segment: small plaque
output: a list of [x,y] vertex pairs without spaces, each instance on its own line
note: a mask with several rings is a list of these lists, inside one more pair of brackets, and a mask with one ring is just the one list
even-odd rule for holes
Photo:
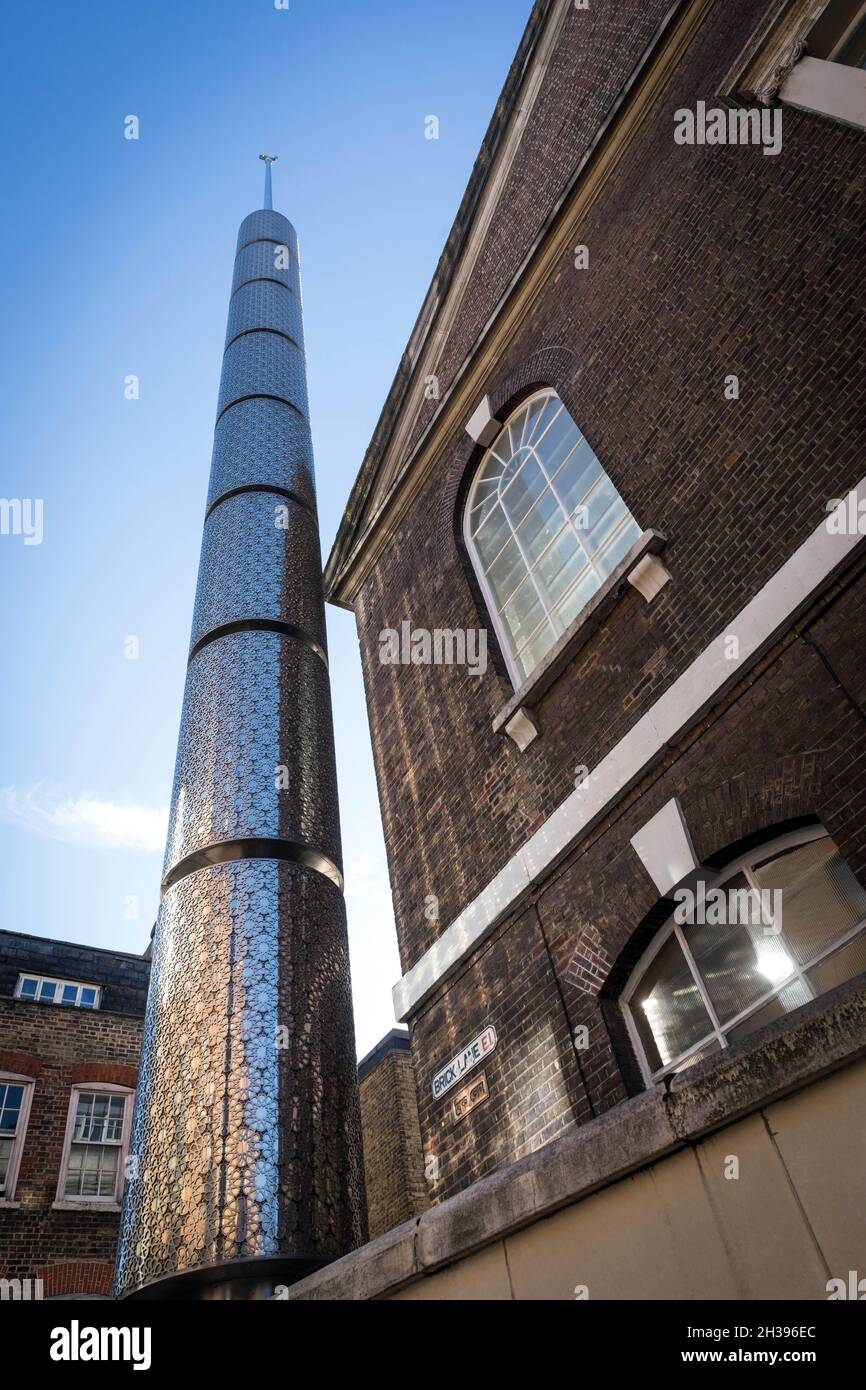
[[496,1027],[489,1025],[445,1067],[433,1078],[432,1089],[434,1098],[438,1099],[459,1082],[466,1073],[471,1070],[496,1048],[497,1040]]
[[489,1090],[485,1073],[481,1072],[455,1095],[452,1103],[454,1120],[458,1122],[464,1118],[473,1110],[489,1098]]

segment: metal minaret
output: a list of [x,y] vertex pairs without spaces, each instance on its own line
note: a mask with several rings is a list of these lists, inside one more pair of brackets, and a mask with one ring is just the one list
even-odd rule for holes
[[361,1243],[365,1235],[364,1196],[332,724],[296,232],[270,203],[271,157],[266,157],[266,207],[243,220],[238,239],[165,863],[117,1264],[116,1293],[149,1297],[262,1298]]

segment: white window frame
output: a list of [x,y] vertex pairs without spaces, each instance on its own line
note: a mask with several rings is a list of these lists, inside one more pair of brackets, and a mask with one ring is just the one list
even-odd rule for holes
[[[135,1092],[133,1088],[102,1082],[81,1082],[74,1085],[71,1090],[55,1205],[62,1207],[77,1206],[109,1207],[119,1206],[125,1185],[125,1170],[128,1151]],[[65,1189],[79,1099],[83,1093],[125,1097],[124,1111],[115,1192],[110,1196],[66,1195]]]
[[[619,1000],[634,1052],[647,1088],[675,1072],[691,1057],[716,1043],[724,1050],[730,1046],[726,1035],[740,1023],[758,1011],[792,983],[801,982],[813,1000],[816,996],[814,990],[805,973],[862,933],[866,924],[866,917],[817,954],[803,967],[792,957],[794,968],[788,976],[772,985],[763,995],[734,1017],[722,1024],[711,1002],[700,971],[694,960],[683,931],[673,913],[659,930],[631,973]],[[631,999],[653,960],[672,935],[676,937],[700,994],[712,1027],[702,1038],[664,1066],[652,1071],[633,1017]],[[706,882],[707,893],[738,874],[743,874],[753,890],[760,891],[760,885],[751,872],[751,865],[819,839],[832,838],[823,826],[815,825],[763,842],[727,865],[716,875],[708,875]]]
[[[552,387],[544,387],[520,401],[504,421],[493,442],[486,450],[474,473],[463,508],[463,538],[515,690],[530,680],[543,658],[525,675],[519,666],[512,637],[500,615],[499,606],[487,577],[487,571],[498,556],[486,566],[472,534],[470,516],[476,487],[490,456],[514,420],[539,401],[555,400],[571,421],[580,440],[586,439],[558,392]],[[550,606],[536,574],[543,556],[557,541],[563,530],[569,527],[588,563],[603,584],[607,577],[598,570],[596,555],[590,554],[580,533],[557,490],[556,480],[571,455],[560,463],[555,475],[551,477],[542,459],[535,459],[546,481],[545,493],[549,490],[560,510],[562,522],[543,552],[531,563],[515,527],[506,513],[511,533],[502,550],[514,539],[524,565],[524,573],[503,608],[525,581],[529,580],[541,604],[543,617],[523,645],[527,647],[546,623],[553,633],[548,651],[563,635],[556,633],[553,621],[554,611]],[[625,509],[625,514],[604,543],[607,547],[629,522],[637,522],[597,455],[592,451],[603,473],[578,505],[585,505],[604,480],[610,482]],[[559,417],[558,411],[532,446],[534,453]],[[560,604],[581,580],[583,569],[560,597]],[[521,526],[540,503],[537,497],[521,519]]]
[[[57,1005],[65,1007],[85,1008],[89,1011],[98,1011],[101,1005],[102,988],[92,983],[41,975],[31,971],[22,971],[19,975],[14,994],[15,998],[28,1002]],[[43,983],[56,984],[61,994],[65,987],[76,987],[76,998],[73,1004],[58,997],[49,1000],[40,998],[39,994]],[[21,992],[25,980],[37,980],[37,992],[35,998],[23,997]],[[83,1006],[80,1001],[82,989],[95,989],[95,999],[92,1006]]]
[[32,1098],[35,1087],[35,1081],[32,1077],[0,1070],[0,1084],[22,1085],[24,1089],[17,1127],[13,1142],[4,1190],[0,1194],[0,1207],[13,1204],[20,1165],[30,1113]]

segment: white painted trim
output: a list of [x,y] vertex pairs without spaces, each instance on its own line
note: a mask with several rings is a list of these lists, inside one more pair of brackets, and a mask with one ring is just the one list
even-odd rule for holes
[[688,826],[678,798],[672,798],[631,838],[630,843],[656,887],[660,897],[664,897],[671,889],[699,867]]
[[493,444],[501,431],[503,422],[498,419],[493,412],[489,396],[485,395],[465,426],[466,431],[475,443],[488,447]]
[[866,129],[866,71],[835,62],[806,56],[796,64],[780,89],[779,98],[783,104],[799,109],[818,113],[859,129]]
[[[75,1209],[110,1209],[120,1203],[125,1185],[125,1171],[128,1152],[135,1093],[134,1089],[113,1083],[97,1082],[80,1082],[73,1085],[71,1091],[59,1174],[54,1206],[60,1209],[73,1209],[66,1204],[73,1203]],[[78,1097],[82,1092],[124,1097],[124,1112],[118,1162],[118,1170],[114,1193],[109,1197],[66,1197],[65,1187],[78,1104]]]
[[[539,881],[653,764],[680,737],[742,677],[849,560],[865,537],[851,529],[847,519],[866,511],[866,477],[848,494],[732,621],[716,637],[569,796],[392,989],[396,1019],[404,1022],[469,955],[535,882]],[[728,655],[731,635],[739,639],[736,658]]]
[[30,1076],[5,1071],[0,1073],[0,1084],[23,1085],[22,1101],[12,1147],[1,1204],[5,1207],[16,1207],[20,1204],[13,1202],[30,1114],[31,1105],[35,1087],[35,1079]]

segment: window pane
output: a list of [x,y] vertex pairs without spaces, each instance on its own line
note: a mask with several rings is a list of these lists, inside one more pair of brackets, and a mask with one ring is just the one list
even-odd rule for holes
[[567,413],[563,410],[552,426],[535,446],[535,452],[541,462],[548,479],[555,475],[581,442],[581,435]]
[[497,504],[479,531],[475,541],[484,567],[488,569],[504,546],[512,536],[512,530],[501,506]]
[[21,984],[20,993],[19,997],[32,999],[36,997],[38,981],[34,978],[25,978]]
[[585,439],[555,476],[554,488],[562,500],[568,514],[572,513],[579,504],[583,502],[588,492],[599,480],[602,475],[601,466]]
[[569,625],[595,594],[601,586],[601,580],[594,569],[586,567],[574,587],[565,594],[558,607],[557,612],[564,629]]
[[785,938],[799,961],[804,964],[866,917],[866,892],[850,870],[831,839],[823,837],[772,858],[754,872],[763,889],[781,892],[782,923]]
[[53,1001],[57,988],[56,982],[47,981],[43,981],[40,988],[39,995],[39,1000]]
[[83,1159],[81,1179],[81,1196],[99,1196],[99,1185],[100,1163],[102,1151],[98,1145],[84,1145],[82,1149]]
[[76,1004],[78,992],[78,987],[74,985],[64,985],[62,992],[62,1004]]
[[9,1165],[11,1158],[13,1146],[13,1139],[0,1136],[0,1191],[5,1190],[6,1183]]
[[684,934],[713,1005],[722,1024],[742,1012],[794,972],[795,964],[779,936],[765,933],[759,899],[741,873],[722,885],[723,904],[716,910],[714,897],[709,897],[701,913],[708,921],[683,926]]
[[538,402],[538,408],[531,413],[525,435],[524,444],[538,445],[545,435],[554,419],[563,408],[561,403],[555,395]]
[[640,537],[641,533],[639,527],[630,517],[625,525],[617,532],[605,546],[600,553],[593,557],[595,566],[605,578],[610,575],[617,566],[625,557]]
[[104,1148],[100,1151],[102,1160],[98,1195],[105,1197],[110,1197],[114,1195],[116,1188],[119,1153],[119,1148]]
[[808,971],[808,977],[817,994],[823,993],[866,971],[866,934],[862,934],[835,952]]
[[566,524],[538,563],[537,576],[542,584],[551,603],[556,604],[565,592],[587,566],[588,562],[570,526]]
[[713,1038],[708,1044],[700,1048],[673,1070],[677,1074],[687,1070],[710,1055],[721,1050],[721,1046],[717,1039]]
[[526,566],[516,540],[512,539],[506,545],[488,571],[488,577],[497,606],[501,608],[514,591],[526,574]]
[[513,639],[515,648],[519,648],[527,638],[533,635],[544,616],[544,610],[531,579],[527,578],[503,611],[502,616]]
[[539,630],[525,645],[520,651],[517,656],[518,667],[524,676],[528,676],[535,667],[544,657],[554,644],[559,634],[554,631],[549,622],[545,622]]
[[671,935],[649,966],[632,997],[631,1008],[638,1033],[653,1072],[666,1065],[712,1032],[712,1025],[691,972],[675,936]]
[[23,1086],[5,1083],[0,1086],[0,1132],[15,1134],[23,1096]]
[[812,996],[809,990],[801,980],[795,980],[779,992],[780,993],[726,1033],[729,1042],[733,1043],[749,1035],[778,1018],[810,1001]]
[[90,1008],[95,1007],[96,995],[96,990],[93,988],[83,988],[81,992],[81,1007],[86,1007]]
[[74,1131],[74,1138],[79,1139],[86,1139],[90,1137],[92,1118],[92,1111],[95,1098],[92,1093],[80,1093],[78,1101]]
[[84,1150],[84,1146],[73,1144],[70,1149],[66,1180],[64,1189],[65,1195],[80,1195],[82,1167]]
[[539,500],[518,528],[518,537],[531,565],[535,564],[538,559],[558,533],[566,519],[553,493],[549,489]]
[[527,456],[501,495],[502,505],[515,529],[526,515],[533,503],[546,487],[546,481],[537,464],[531,456]]

